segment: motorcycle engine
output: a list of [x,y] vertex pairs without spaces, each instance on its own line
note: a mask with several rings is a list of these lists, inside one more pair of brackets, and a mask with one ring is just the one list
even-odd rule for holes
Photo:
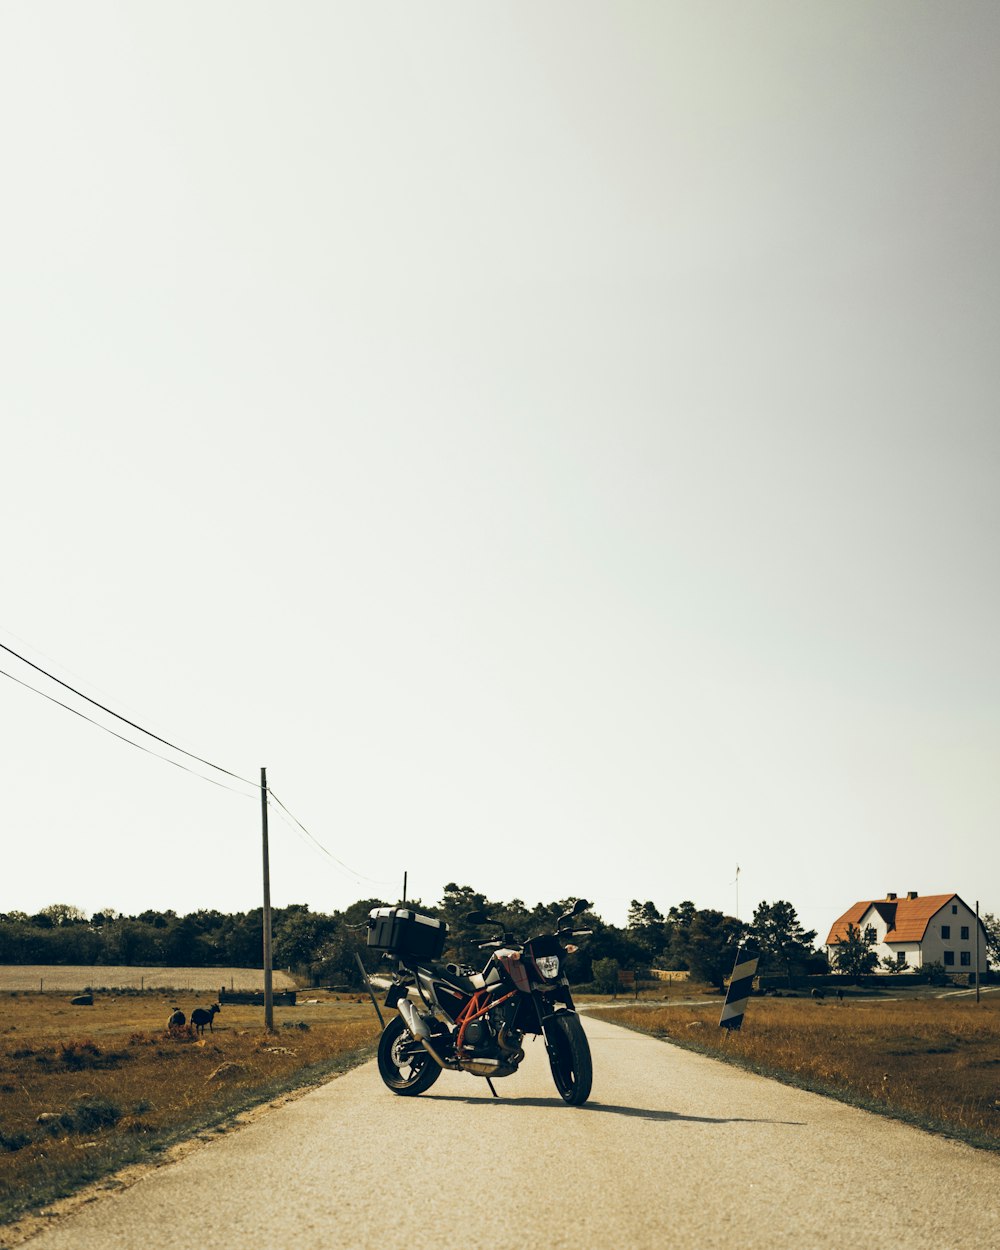
[[479,1053],[493,1049],[492,1045],[494,1036],[493,1031],[486,1018],[472,1022],[467,1026],[464,1039],[466,1046]]

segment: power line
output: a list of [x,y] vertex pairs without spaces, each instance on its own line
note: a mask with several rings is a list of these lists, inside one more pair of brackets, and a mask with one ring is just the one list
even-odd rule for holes
[[[258,784],[190,752],[121,715],[85,694],[0,641],[0,648],[59,685],[123,723],[185,756],[259,791]],[[162,754],[118,733],[69,705],[40,690],[1,668],[1,675],[77,716],[121,741],[221,788],[244,797],[251,797]],[[389,880],[372,878],[352,868],[330,852],[285,805],[272,789],[268,789],[268,795],[315,847],[355,879],[379,885],[392,884]]]
[[87,682],[86,678],[60,664],[57,660],[36,648],[27,640],[22,638],[0,624],[0,632],[23,645],[34,653],[47,660],[54,668],[58,668],[82,682],[89,685],[99,693],[109,698],[113,697],[91,682]]
[[0,674],[14,682],[63,708],[114,737],[143,752],[152,755],[209,783],[244,797],[253,797],[221,782],[197,772],[185,765],[125,737],[76,709],[14,676],[5,670],[0,669]]
[[[86,695],[85,694],[31,661],[5,644],[0,641],[0,648],[12,655],[51,680],[85,700],[89,703],[133,728],[166,746],[206,766],[214,769],[234,779],[257,788],[257,783],[249,780],[204,758],[198,756],[157,735]],[[66,710],[75,710],[71,707]],[[59,705],[66,707],[65,703]],[[26,687],[34,690],[34,687]],[[129,739],[122,739],[129,742]]]
[[273,789],[268,789],[268,795],[275,802],[322,853],[355,878],[373,884],[382,885],[393,884],[388,879],[373,879],[347,865],[326,848],[290,811],[275,793]]

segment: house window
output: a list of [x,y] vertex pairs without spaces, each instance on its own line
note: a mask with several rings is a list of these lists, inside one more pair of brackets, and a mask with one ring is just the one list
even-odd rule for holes
[[943,962],[945,966],[953,966],[955,962],[955,953],[951,950],[945,950],[943,953]]
[[950,925],[946,925],[942,924],[941,929],[941,935],[942,939],[950,939]]
[[960,964],[967,967],[971,965],[971,952],[967,951],[962,951],[960,954]]
[[958,910],[957,905],[952,905],[951,908],[951,914],[956,915]]
[[906,966],[907,962],[906,951],[897,951],[896,958],[897,966],[901,967]]
[[970,931],[969,926],[961,926],[960,931],[961,940],[968,941],[970,936]]

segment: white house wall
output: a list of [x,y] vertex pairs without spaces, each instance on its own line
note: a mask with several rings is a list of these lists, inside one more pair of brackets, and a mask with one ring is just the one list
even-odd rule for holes
[[[976,962],[976,914],[957,898],[939,910],[929,921],[922,944],[922,960],[923,964],[940,963],[950,972],[974,972]],[[979,972],[987,971],[986,942],[981,934],[980,944]],[[946,963],[946,952],[952,952],[954,963]],[[969,962],[962,964],[962,952],[967,954]],[[961,937],[963,927],[967,930],[968,937]],[[946,938],[942,931],[946,927],[950,932]]]
[[[920,944],[915,942],[905,942],[901,943],[894,943],[890,946],[884,943],[878,947],[878,953],[880,958],[888,957],[898,964],[897,952],[903,951],[906,955],[907,967],[919,969],[922,965],[921,950]],[[897,965],[902,969],[903,965]]]

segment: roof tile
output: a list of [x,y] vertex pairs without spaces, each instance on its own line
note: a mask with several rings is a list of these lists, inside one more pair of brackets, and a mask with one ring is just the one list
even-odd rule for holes
[[857,926],[869,908],[875,906],[889,927],[885,938],[885,942],[918,942],[923,940],[929,922],[934,915],[958,895],[954,893],[948,893],[890,900],[884,898],[859,901],[835,921],[826,940],[828,946],[845,940],[849,923]]

